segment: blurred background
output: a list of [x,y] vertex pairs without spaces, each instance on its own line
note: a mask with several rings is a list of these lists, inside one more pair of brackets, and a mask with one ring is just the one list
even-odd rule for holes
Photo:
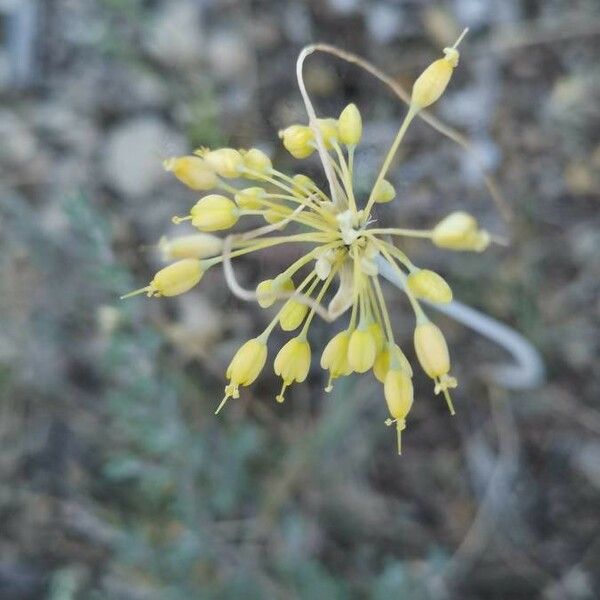
[[[600,333],[600,6],[596,0],[91,0],[1,0],[0,9],[0,598],[64,600],[297,599],[598,599],[600,564],[600,428],[598,358]],[[383,425],[386,413],[380,385],[370,375],[339,382],[332,395],[323,394],[324,375],[316,363],[307,383],[292,388],[285,406],[273,402],[279,386],[270,369],[217,419],[212,413],[222,394],[225,367],[236,348],[265,325],[270,315],[231,296],[218,269],[209,272],[197,289],[176,299],[118,301],[118,295],[145,285],[160,265],[154,246],[163,233],[172,233],[171,215],[185,213],[197,197],[163,172],[161,159],[203,145],[258,146],[272,154],[281,170],[320,175],[316,161],[300,164],[281,151],[277,129],[305,119],[294,77],[294,59],[303,45],[321,40],[361,54],[407,86],[465,26],[471,27],[453,83],[433,112],[471,138],[480,159],[494,174],[515,215],[509,228],[499,216],[470,157],[420,121],[411,129],[392,177],[399,196],[382,217],[401,226],[428,226],[452,210],[468,209],[489,229],[512,239],[509,247],[494,246],[482,255],[450,254],[418,241],[405,246],[414,261],[444,274],[459,299],[516,328],[542,352],[548,379],[536,389],[510,391],[485,382],[481,367],[508,359],[495,345],[447,318],[435,318],[447,335],[460,385],[454,397],[459,414],[452,419],[424,376],[415,374],[416,399],[401,458],[396,455],[394,433]],[[306,80],[319,114],[334,117],[350,100],[358,103],[366,123],[357,184],[366,189],[405,109],[386,88],[356,68],[322,55],[307,61]],[[239,278],[249,286],[280,271],[291,257],[277,251],[237,263]],[[386,290],[399,338],[411,358],[412,315],[400,293]],[[333,329],[318,322],[311,333],[315,348],[322,347]],[[272,351],[287,338],[275,334]]]

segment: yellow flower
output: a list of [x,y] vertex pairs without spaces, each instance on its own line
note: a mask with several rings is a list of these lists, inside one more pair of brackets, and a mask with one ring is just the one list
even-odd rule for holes
[[[261,251],[277,252],[279,261],[292,254],[282,247],[306,248],[277,275],[269,277],[256,286],[256,301],[265,309],[282,299],[283,303],[259,336],[248,341],[237,351],[227,370],[228,382],[218,412],[229,397],[239,398],[239,387],[251,384],[261,372],[267,359],[267,340],[279,324],[284,331],[300,331],[280,349],[273,363],[275,372],[284,381],[276,400],[283,401],[285,390],[293,381],[304,382],[310,369],[311,349],[307,338],[313,318],[346,319],[345,329],[328,341],[321,355],[320,364],[328,373],[327,392],[336,378],[371,370],[381,383],[391,417],[387,422],[396,424],[400,452],[400,436],[413,400],[412,367],[394,339],[394,330],[380,281],[384,266],[395,271],[403,282],[406,278],[406,291],[417,323],[413,339],[417,357],[426,373],[435,381],[435,393],[443,393],[453,414],[449,390],[457,385],[450,373],[450,356],[442,332],[426,317],[420,302],[450,302],[453,293],[445,280],[433,271],[416,267],[392,240],[396,237],[426,239],[442,249],[483,251],[492,238],[471,215],[461,211],[450,214],[431,229],[387,228],[372,211],[376,203],[391,202],[397,193],[386,177],[409,125],[419,111],[437,100],[446,88],[460,57],[456,48],[461,37],[453,47],[444,50],[445,57],[431,64],[415,82],[410,105],[366,199],[356,191],[355,149],[362,136],[362,117],[354,103],[345,107],[338,118],[317,118],[309,106],[309,120],[317,129],[297,123],[278,132],[285,148],[298,160],[317,153],[325,174],[319,181],[300,174],[290,176],[274,168],[270,158],[258,148],[238,151],[232,148],[198,149],[194,155],[168,159],[164,166],[190,188],[219,190],[200,199],[185,217],[174,217],[174,223],[188,221],[203,233],[161,240],[160,246],[166,259],[181,259],[158,272],[148,286],[129,294],[176,295],[191,289],[211,266]],[[255,228],[227,236],[226,243],[208,232],[227,230],[250,216]],[[246,299],[253,294],[240,292],[230,269],[225,271],[232,290]],[[270,224],[256,226],[256,216]],[[292,281],[300,279],[296,290]]]
[[348,362],[353,371],[360,373],[364,373],[373,367],[377,352],[377,342],[370,330],[359,326],[359,328],[353,331],[350,338],[348,350]]
[[375,189],[374,196],[374,201],[378,203],[386,203],[391,201],[395,198],[396,194],[395,188],[390,182],[383,178],[377,185]]
[[299,337],[295,337],[290,340],[281,348],[276,357],[274,363],[274,370],[275,374],[281,377],[283,381],[282,389],[276,398],[278,402],[283,402],[285,389],[295,381],[299,383],[303,382],[306,378],[310,369],[311,355],[310,346],[306,339]]
[[196,233],[198,234],[187,235],[169,239],[163,236],[159,242],[159,248],[165,261],[187,258],[207,258],[216,256],[221,253],[223,246],[223,241],[218,237],[208,233]]
[[272,169],[272,163],[269,157],[262,151],[256,148],[253,148],[242,154],[244,165],[250,172],[245,175],[250,179],[261,179],[261,175],[268,175]]
[[285,148],[294,158],[301,159],[306,158],[314,152],[315,148],[313,144],[314,139],[314,135],[310,127],[299,125],[293,125],[279,132],[279,136],[282,140]]
[[354,103],[347,105],[341,113],[338,120],[338,129],[340,142],[348,146],[356,146],[360,141],[362,134],[362,120],[360,112]]
[[239,385],[247,386],[253,383],[259,375],[264,367],[267,356],[267,349],[265,341],[260,338],[254,338],[244,343],[238,350],[231,361],[227,369],[226,374],[229,382],[225,389],[225,396],[216,410],[214,414],[218,414],[229,398],[239,398]]
[[418,109],[426,108],[438,100],[444,92],[451,78],[454,69],[458,66],[459,58],[459,54],[457,47],[467,31],[466,29],[458,39],[454,46],[443,50],[445,56],[435,61],[430,65],[425,70],[414,83],[411,98],[411,105]]
[[259,304],[262,308],[267,308],[273,305],[276,301],[279,294],[289,293],[294,291],[294,285],[291,279],[279,280],[268,279],[259,283],[256,288],[257,300]]
[[350,338],[350,332],[346,330],[339,333],[330,340],[324,349],[321,357],[320,364],[323,369],[329,370],[329,379],[325,391],[330,392],[333,388],[333,380],[341,376],[345,376],[350,374],[352,370],[348,361],[348,349]]
[[407,285],[410,291],[418,298],[428,300],[435,303],[447,303],[452,301],[452,290],[445,280],[439,275],[433,271],[425,269],[415,269],[407,278]]
[[124,299],[142,293],[146,293],[148,297],[173,296],[179,295],[188,291],[197,285],[201,279],[205,270],[203,262],[197,259],[191,258],[187,258],[178,261],[158,271],[148,286],[125,295],[120,298]]
[[426,374],[436,382],[435,389],[436,394],[443,392],[446,397],[451,414],[454,414],[454,409],[447,391],[450,388],[456,387],[457,383],[455,378],[448,375],[450,368],[450,360],[449,353],[446,341],[440,329],[430,321],[426,321],[417,325],[414,334],[414,345],[418,360]]
[[[210,232],[229,229],[236,224],[239,217],[238,209],[233,201],[224,196],[216,194],[211,194],[198,201],[191,209],[190,214],[192,225],[203,232]],[[176,218],[175,217],[174,222],[178,223],[186,219]]]
[[282,309],[280,315],[279,320],[281,328],[285,331],[293,331],[301,325],[305,318],[308,312],[308,307],[306,304],[292,298],[287,300]]
[[256,210],[261,208],[263,199],[264,199],[266,193],[264,188],[255,186],[251,187],[245,188],[236,193],[234,197],[236,204],[240,209],[251,210]]
[[218,184],[218,179],[216,175],[209,165],[202,159],[196,156],[182,156],[184,157],[171,158],[164,161],[163,165],[166,171],[171,172],[183,183],[192,189],[197,190],[209,190],[214,188]]
[[384,384],[384,396],[392,419],[387,420],[386,424],[390,425],[395,421],[397,430],[398,454],[401,454],[401,432],[405,427],[405,420],[413,404],[413,388],[411,379],[403,370],[393,369],[387,372]]
[[203,153],[203,157],[206,163],[219,175],[226,178],[235,178],[240,176],[244,168],[244,160],[239,151],[231,148],[223,148]]
[[484,230],[479,229],[478,223],[474,217],[467,213],[462,211],[456,211],[447,216],[434,227],[432,234],[432,240],[434,244],[440,247],[454,250],[475,251],[480,252],[486,249],[490,242],[490,235]]

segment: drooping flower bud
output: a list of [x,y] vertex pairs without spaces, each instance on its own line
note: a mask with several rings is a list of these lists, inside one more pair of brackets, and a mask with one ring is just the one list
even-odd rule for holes
[[194,190],[209,190],[214,188],[218,184],[218,179],[215,173],[207,163],[201,158],[197,156],[185,156],[166,159],[163,163],[165,170],[172,173],[183,183]]
[[211,194],[198,201],[192,208],[190,212],[192,219],[192,225],[202,231],[209,232],[229,229],[238,222],[239,214],[238,210],[234,202],[228,198],[224,196],[216,194]]
[[450,358],[447,344],[442,332],[434,323],[428,321],[423,323],[418,324],[414,333],[414,345],[418,360],[426,374],[436,382],[435,389],[436,394],[443,392],[446,397],[451,414],[454,414],[454,409],[447,391],[450,388],[456,387],[457,383],[454,377],[449,376],[450,366]]
[[163,236],[159,242],[159,247],[163,257],[163,260],[167,261],[188,258],[207,258],[216,256],[221,253],[223,246],[223,240],[215,236],[208,233],[198,233],[193,235],[182,236],[170,239]]
[[455,250],[470,251],[475,251],[480,252],[486,249],[490,242],[490,237],[488,232],[480,229],[476,220],[473,216],[463,211],[457,211],[450,214],[437,224],[433,230],[432,235],[432,242],[439,247]]
[[452,301],[452,290],[445,280],[439,275],[433,271],[426,269],[416,269],[409,274],[407,278],[407,283],[408,289],[412,292],[415,297],[437,303],[448,303]]
[[232,397],[239,398],[239,385],[247,386],[254,382],[264,367],[267,356],[267,347],[265,341],[260,338],[254,338],[244,343],[237,351],[227,368],[226,375],[229,380],[229,384],[225,388],[225,396],[214,414],[218,414],[228,399]]
[[251,210],[256,210],[260,209],[262,205],[261,200],[265,195],[265,190],[261,187],[249,187],[239,191],[239,192],[235,194],[234,198],[237,205],[240,209]]
[[329,379],[325,391],[330,392],[333,387],[333,380],[341,376],[349,375],[352,371],[348,361],[348,349],[350,338],[350,332],[346,330],[339,333],[332,338],[327,344],[324,349],[321,357],[320,364],[323,369],[329,370]]
[[413,388],[411,379],[404,371],[396,369],[391,369],[386,376],[384,384],[384,394],[389,411],[392,418],[386,421],[386,424],[390,425],[394,422],[396,423],[398,446],[398,454],[401,454],[401,431],[405,429],[405,420],[413,404]]
[[310,127],[301,125],[293,125],[279,132],[279,136],[282,140],[284,146],[293,157],[299,159],[303,159],[308,157],[314,152],[315,148],[313,144],[314,140],[314,133]]
[[377,354],[377,342],[371,332],[368,328],[359,326],[351,335],[348,350],[348,361],[351,368],[356,372],[363,373],[372,368]]
[[362,120],[360,112],[354,103],[351,103],[346,106],[339,116],[338,123],[339,138],[342,143],[348,146],[356,146],[360,141],[362,134]]
[[[256,148],[252,148],[243,154],[243,158],[244,166],[249,170],[262,175],[268,175],[272,170],[272,163],[269,157],[262,151]],[[261,179],[261,176],[255,174],[246,172],[245,177],[249,179]]]
[[387,180],[383,178],[376,186],[374,193],[374,201],[378,203],[386,203],[391,201],[396,197],[396,192],[394,186]]
[[203,157],[207,164],[219,175],[226,178],[235,178],[240,176],[244,167],[244,160],[241,155],[237,150],[230,148],[223,148],[212,151],[204,152]]
[[274,363],[274,370],[276,375],[280,376],[283,380],[282,388],[280,393],[276,398],[278,402],[283,402],[285,389],[295,381],[301,383],[306,379],[310,368],[311,358],[311,350],[308,342],[303,338],[297,337],[290,340],[281,348],[276,357]]

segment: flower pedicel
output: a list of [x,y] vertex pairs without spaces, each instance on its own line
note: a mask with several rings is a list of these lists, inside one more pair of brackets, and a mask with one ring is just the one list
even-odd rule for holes
[[[425,238],[438,247],[458,251],[483,251],[490,242],[490,235],[479,227],[473,216],[461,211],[450,214],[430,230],[373,227],[372,210],[376,204],[393,201],[397,192],[385,176],[409,125],[420,111],[442,96],[460,59],[457,47],[462,35],[453,47],[444,49],[444,56],[427,67],[414,84],[407,113],[365,203],[355,196],[353,184],[355,150],[362,136],[362,119],[358,108],[350,103],[337,118],[313,119],[313,125],[294,124],[278,133],[286,149],[297,159],[305,159],[317,151],[327,174],[328,193],[305,175],[290,176],[273,168],[270,158],[258,149],[199,149],[193,155],[166,159],[163,166],[191,189],[209,192],[192,207],[188,216],[172,218],[175,223],[187,221],[202,233],[161,241],[164,257],[180,259],[158,272],[148,286],[126,295],[171,296],[186,292],[198,283],[206,270],[222,262],[227,267],[231,259],[284,244],[309,244],[310,250],[281,273],[258,284],[254,297],[264,309],[282,300],[279,311],[261,334],[242,345],[225,371],[228,381],[217,414],[230,398],[239,398],[239,388],[254,383],[267,362],[267,340],[276,326],[295,333],[274,358],[274,371],[283,381],[277,400],[283,403],[286,389],[294,382],[303,382],[308,375],[312,354],[307,334],[315,313],[332,320],[349,313],[346,328],[332,337],[321,354],[320,366],[328,372],[327,393],[339,377],[371,370],[383,386],[383,393],[390,415],[387,425],[396,424],[399,453],[400,437],[413,402],[412,368],[396,341],[380,283],[377,262],[384,259],[404,277],[405,291],[416,317],[414,337],[415,352],[422,368],[434,382],[434,392],[445,396],[450,413],[455,414],[449,392],[458,383],[450,374],[449,350],[441,330],[427,318],[418,300],[444,304],[452,300],[452,290],[443,278],[431,270],[419,268],[389,240],[390,236]],[[260,217],[267,223],[264,227],[222,240],[212,233],[228,230],[246,217]],[[231,180],[248,180],[252,185],[236,186]],[[293,233],[281,234],[289,225],[298,228]],[[322,302],[329,291],[331,298],[325,310]]]

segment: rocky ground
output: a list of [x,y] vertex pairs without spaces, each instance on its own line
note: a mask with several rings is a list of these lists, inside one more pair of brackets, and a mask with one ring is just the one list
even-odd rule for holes
[[[251,598],[419,598],[585,600],[595,598],[600,568],[600,381],[596,369],[600,336],[600,69],[600,13],[594,0],[453,0],[443,3],[382,0],[190,0],[6,1],[1,2],[0,95],[0,500],[0,597],[4,600]],[[400,196],[380,218],[398,223],[430,224],[451,210],[465,208],[512,243],[477,256],[449,255],[417,242],[406,246],[414,260],[442,272],[460,299],[519,330],[542,352],[547,380],[535,390],[511,391],[485,382],[480,366],[506,358],[499,349],[447,318],[438,319],[448,337],[460,386],[455,398],[459,414],[451,420],[423,377],[416,377],[417,400],[402,459],[396,456],[379,386],[367,377],[341,383],[330,397],[322,393],[323,375],[316,364],[307,384],[293,389],[285,406],[275,405],[276,377],[268,375],[218,421],[212,414],[231,352],[266,320],[262,312],[231,297],[219,272],[207,274],[200,289],[174,300],[118,302],[118,295],[142,285],[159,264],[152,246],[194,199],[161,170],[161,158],[202,145],[260,146],[290,173],[299,167],[280,147],[277,129],[304,118],[292,67],[301,46],[322,40],[362,54],[406,86],[466,24],[471,28],[456,77],[435,114],[470,136],[480,161],[493,172],[511,208],[512,224],[506,225],[488,196],[472,159],[420,122],[413,129],[393,177]],[[350,99],[360,106],[366,124],[359,185],[366,186],[403,113],[399,101],[363,72],[327,57],[313,57],[305,77],[320,113],[335,115]],[[280,269],[291,257],[277,253],[239,263],[239,278],[251,284]],[[389,289],[397,329],[409,347],[411,319],[403,300]],[[315,346],[327,339],[329,327],[315,327]],[[318,178],[317,163],[307,169]]]

